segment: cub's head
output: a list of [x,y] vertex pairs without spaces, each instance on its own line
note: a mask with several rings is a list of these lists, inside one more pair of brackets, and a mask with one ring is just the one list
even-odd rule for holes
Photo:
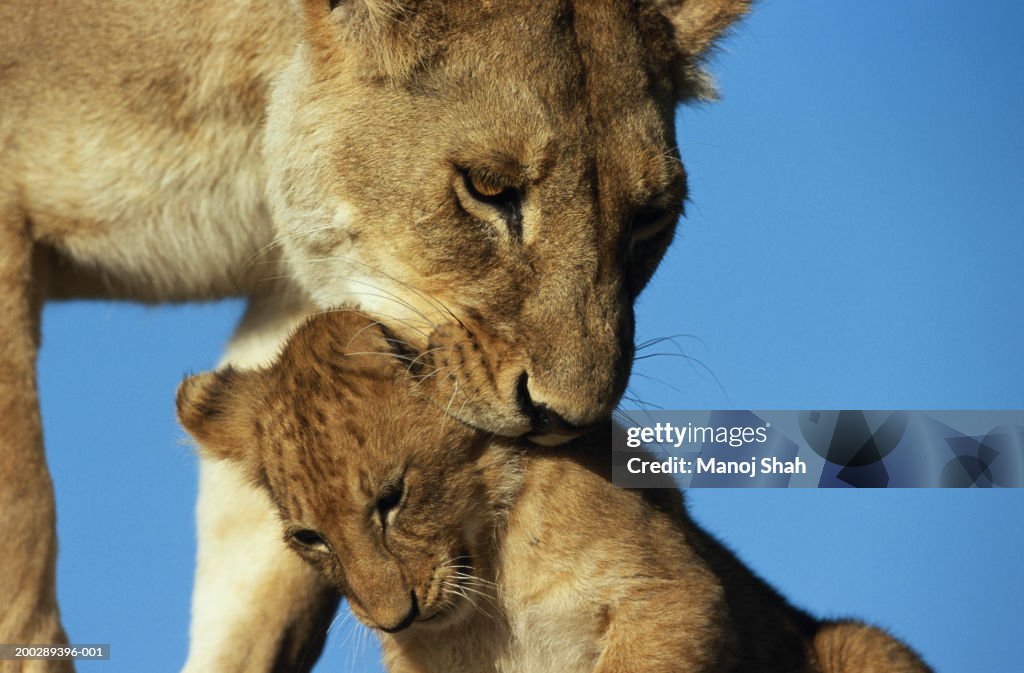
[[435,400],[466,423],[506,436],[567,437],[602,418],[615,406],[626,383],[633,354],[633,302],[653,273],[673,235],[686,195],[686,175],[679,155],[673,123],[676,103],[709,93],[700,65],[713,41],[748,7],[748,0],[295,0],[303,38],[272,92],[264,142],[270,165],[269,196],[282,246],[294,276],[323,307],[354,302],[387,324],[432,376],[425,383]]
[[356,615],[369,626],[392,632],[420,622],[444,626],[470,611],[470,599],[481,591],[480,572],[486,570],[485,546],[516,484],[515,453],[497,447],[485,432],[471,429],[415,395],[416,381],[392,354],[381,328],[357,313],[333,313],[311,320],[291,340],[278,363],[266,370],[216,372],[190,377],[178,388],[178,419],[209,456],[237,462],[255,483],[267,491],[278,510],[286,543],[346,595]]

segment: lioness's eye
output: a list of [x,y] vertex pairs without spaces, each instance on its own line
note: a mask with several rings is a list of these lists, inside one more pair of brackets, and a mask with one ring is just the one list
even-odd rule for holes
[[507,189],[499,184],[490,183],[473,176],[469,176],[469,188],[475,195],[484,198],[492,198],[499,195]]
[[300,545],[307,548],[315,550],[327,550],[328,546],[325,540],[321,534],[314,530],[308,529],[301,529],[295,531],[290,534],[291,539]]
[[632,217],[630,230],[631,242],[636,243],[652,238],[662,232],[672,221],[676,213],[656,208],[646,208],[638,211]]
[[463,182],[467,193],[475,200],[498,209],[508,218],[518,218],[522,196],[521,191],[517,188],[509,186],[467,170],[462,171]]

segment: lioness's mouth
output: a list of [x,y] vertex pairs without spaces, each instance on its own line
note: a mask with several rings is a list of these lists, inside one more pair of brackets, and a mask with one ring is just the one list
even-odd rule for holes
[[592,428],[577,426],[567,421],[560,415],[545,405],[536,403],[532,398],[529,389],[529,375],[524,372],[518,379],[516,392],[517,402],[520,410],[529,420],[531,430],[523,435],[533,443],[545,446],[553,446],[565,443],[587,432]]
[[531,433],[526,435],[526,439],[532,443],[540,446],[551,447],[558,446],[569,442],[585,433],[582,431],[573,433],[555,433],[539,434]]

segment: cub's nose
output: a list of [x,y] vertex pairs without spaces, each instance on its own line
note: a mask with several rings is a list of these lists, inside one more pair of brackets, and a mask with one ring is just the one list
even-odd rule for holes
[[517,400],[520,412],[529,419],[531,427],[527,437],[538,444],[553,445],[565,442],[585,432],[587,428],[575,425],[564,419],[559,413],[542,403],[536,402],[530,392],[529,385],[529,375],[524,371],[518,379],[517,388]]
[[383,631],[389,633],[395,633],[404,630],[410,626],[420,614],[416,594],[413,590],[410,594],[410,607],[407,614],[402,619],[392,626],[386,626],[381,624],[377,627]]

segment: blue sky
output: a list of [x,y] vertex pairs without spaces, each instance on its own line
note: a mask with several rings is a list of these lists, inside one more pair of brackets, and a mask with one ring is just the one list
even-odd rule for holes
[[[1006,0],[983,3],[879,2],[794,3],[765,0],[728,43],[714,64],[725,96],[719,104],[683,110],[679,116],[681,150],[691,176],[692,205],[673,249],[638,307],[639,339],[679,334],[684,352],[701,362],[663,355],[638,362],[631,393],[663,408],[1024,408],[1024,285],[1021,270],[1024,240],[1024,5]],[[212,367],[242,308],[238,301],[212,305],[158,308],[94,303],[59,304],[46,309],[40,379],[49,459],[57,485],[60,538],[59,589],[67,627],[76,642],[112,642],[113,660],[80,665],[81,671],[175,671],[184,660],[194,552],[195,459],[173,417],[172,391],[184,373]],[[1024,600],[1018,565],[1024,551],[1024,492],[971,491],[760,491],[696,492],[690,497],[696,516],[799,604],[824,615],[857,615],[885,625],[914,644],[940,671],[1009,671],[1019,667],[1020,608]],[[334,633],[317,672],[375,670],[373,646],[341,628]]]

